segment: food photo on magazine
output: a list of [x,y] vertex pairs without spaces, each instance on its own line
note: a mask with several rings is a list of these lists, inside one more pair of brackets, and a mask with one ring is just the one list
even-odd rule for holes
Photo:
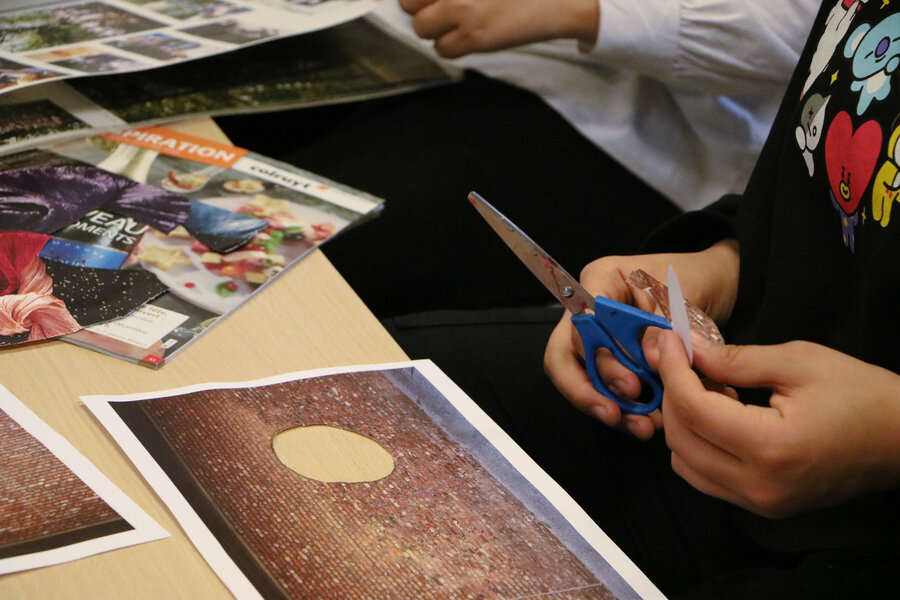
[[378,198],[246,150],[157,126],[75,140],[43,150],[33,150],[0,157],[0,266],[8,283],[0,299],[0,346],[55,337],[149,367],[159,367],[306,254],[342,230],[377,214],[384,203]]

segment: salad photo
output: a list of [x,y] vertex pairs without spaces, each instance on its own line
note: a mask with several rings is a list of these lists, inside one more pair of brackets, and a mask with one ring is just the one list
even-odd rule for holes
[[284,199],[276,198],[262,194],[201,199],[203,203],[264,221],[268,224],[245,245],[230,252],[215,252],[192,236],[182,226],[166,234],[156,231],[146,234],[131,257],[130,262],[139,262],[168,286],[171,292],[194,304],[217,314],[223,314],[236,307],[258,288],[280,273],[288,264],[338,231],[347,223],[334,215]]

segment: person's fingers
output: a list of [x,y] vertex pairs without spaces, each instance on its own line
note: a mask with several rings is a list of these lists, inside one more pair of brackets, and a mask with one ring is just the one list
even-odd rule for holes
[[597,418],[608,425],[614,426],[621,421],[621,412],[616,404],[595,390],[586,372],[578,354],[573,351],[569,330],[571,325],[566,318],[552,332],[544,355],[544,365],[546,373],[558,390],[579,409]]
[[401,9],[410,15],[414,15],[427,5],[431,4],[438,0],[398,0],[398,3]]
[[766,346],[737,346],[700,341],[696,346],[695,359],[695,366],[705,375],[711,379],[729,385],[741,388],[761,388],[778,389],[796,382],[798,373],[794,370],[785,368],[794,362],[796,349],[795,344],[785,344]]
[[725,395],[733,400],[738,400],[739,398],[737,391],[728,385],[716,382],[707,378],[703,378],[702,381],[705,388],[709,391]]
[[458,27],[454,27],[435,40],[434,47],[435,51],[443,58],[452,59],[458,58],[468,54],[479,52],[487,52],[500,49],[502,46],[493,44],[487,40],[480,39],[478,35],[471,31],[462,29]]
[[[673,332],[663,331],[659,338],[660,361],[659,366],[665,389],[666,428],[667,432],[675,422],[675,434],[682,425],[695,436],[728,454],[739,457],[758,447],[760,433],[775,424],[773,420],[778,418],[778,413],[773,409],[743,404],[734,400],[730,395],[707,390],[706,385],[692,369],[680,340]],[[744,379],[739,375],[731,375],[730,379]]]
[[452,31],[460,24],[452,13],[448,13],[442,2],[438,1],[429,4],[421,8],[415,15],[412,22],[413,28],[416,34],[423,39],[438,40]]
[[717,481],[713,480],[697,471],[689,464],[683,460],[681,456],[673,452],[671,459],[671,464],[675,473],[690,484],[694,488],[703,493],[734,504],[743,505],[743,497]]
[[640,395],[642,386],[640,380],[630,369],[619,363],[608,349],[602,348],[595,353],[595,362],[601,379],[610,391],[625,400],[636,400]]
[[629,414],[625,415],[622,427],[628,432],[637,438],[643,440],[649,440],[654,435],[656,431],[662,427],[661,413],[658,410],[648,415],[637,415]]

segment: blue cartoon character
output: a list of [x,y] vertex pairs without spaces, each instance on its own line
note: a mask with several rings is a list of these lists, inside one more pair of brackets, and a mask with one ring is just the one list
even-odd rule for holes
[[853,252],[855,248],[854,230],[859,221],[858,209],[864,192],[872,178],[881,148],[882,140],[882,130],[877,121],[867,121],[854,131],[852,119],[847,111],[842,111],[833,118],[826,134],[825,145],[825,160],[830,189],[830,197],[841,218],[842,235],[844,243]]
[[890,77],[900,64],[900,13],[887,17],[874,26],[862,23],[851,35],[844,46],[844,56],[852,60],[852,69],[854,80],[851,85],[851,90],[861,92],[857,108],[857,115],[862,115],[873,100],[883,100],[890,94]]
[[887,148],[888,159],[883,163],[875,177],[872,194],[872,215],[884,228],[888,225],[894,200],[900,200],[900,163],[900,126],[896,126],[890,137]]
[[814,164],[813,151],[817,148],[822,135],[826,108],[830,97],[824,97],[819,94],[812,94],[806,101],[801,112],[800,122],[795,131],[796,139],[808,168],[811,177],[814,173]]

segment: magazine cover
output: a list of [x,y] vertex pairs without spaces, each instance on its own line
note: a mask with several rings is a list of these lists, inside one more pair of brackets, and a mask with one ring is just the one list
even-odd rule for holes
[[237,598],[297,599],[306,598],[403,598],[429,600],[464,598],[623,600],[662,598],[662,594],[585,513],[537,464],[429,360],[292,373],[248,382],[212,383],[142,394],[81,398],[167,505],[205,559]]
[[192,117],[281,110],[379,97],[457,81],[459,74],[426,55],[421,50],[389,35],[376,20],[367,17],[312,33],[282,39],[228,53],[156,69],[47,83],[0,96],[0,152],[9,152],[78,136]]
[[[125,317],[89,327],[61,338],[69,342],[154,368],[166,363],[191,342],[317,246],[349,226],[377,214],[383,203],[378,198],[242,149],[159,127],[149,127],[70,142],[45,151],[34,150],[0,157],[0,177],[8,186],[29,187],[18,205],[11,195],[5,202],[5,223],[29,214],[34,202],[50,202],[83,209],[62,222],[42,224],[53,232],[39,253],[46,263],[92,269],[92,273],[151,273],[163,286],[164,292]],[[150,205],[136,205],[136,193],[120,180],[167,192]],[[97,183],[96,171],[116,175],[111,184],[118,189],[85,192],[85,186]],[[117,201],[103,203],[112,190]],[[49,215],[62,213],[55,205]]]

